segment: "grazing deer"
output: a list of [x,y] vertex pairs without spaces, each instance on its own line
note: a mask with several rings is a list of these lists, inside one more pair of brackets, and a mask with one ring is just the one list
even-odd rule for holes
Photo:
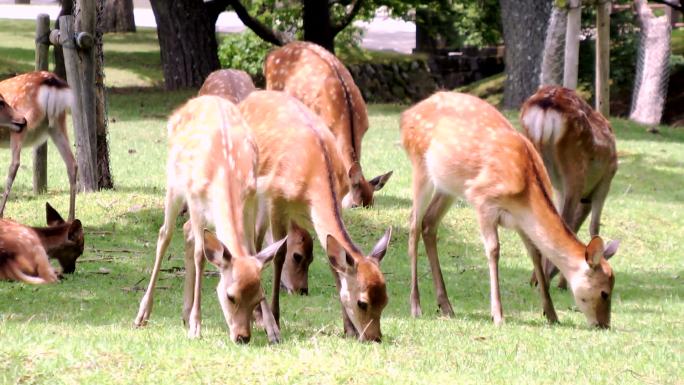
[[62,273],[72,273],[75,269],[75,261],[82,254],[84,246],[83,228],[79,220],[65,222],[56,210],[46,203],[46,214],[48,227],[29,227],[7,219],[0,219],[0,279],[17,280],[32,284],[43,284],[58,281],[58,276],[48,261],[48,257],[58,259],[62,269]]
[[413,165],[413,205],[410,223],[409,252],[411,263],[411,313],[418,317],[421,313],[417,278],[417,247],[422,234],[432,272],[439,305],[443,314],[454,315],[445,289],[437,253],[436,237],[439,224],[456,196],[463,196],[475,209],[489,265],[491,312],[495,324],[502,324],[503,318],[499,288],[498,270],[499,250],[498,225],[517,230],[532,259],[539,284],[544,312],[549,322],[556,322],[557,318],[548,290],[548,283],[542,269],[541,258],[542,254],[558,267],[567,278],[578,307],[585,315],[590,325],[609,327],[614,275],[605,255],[604,244],[600,237],[594,237],[588,245],[583,244],[565,224],[551,202],[551,185],[540,156],[529,141],[521,134],[515,131],[505,117],[485,101],[469,95],[449,92],[439,92],[401,114],[401,133],[403,145]]
[[11,147],[11,160],[5,189],[0,206],[0,217],[2,217],[5,205],[10,193],[13,182],[20,164],[20,153],[23,146],[38,146],[44,143],[49,135],[56,146],[66,166],[70,187],[70,202],[68,218],[71,222],[75,217],[75,203],[77,166],[69,143],[66,126],[66,113],[72,102],[72,95],[67,83],[52,73],[44,71],[38,71],[20,75],[0,82],[0,93],[4,98],[5,103],[0,104],[0,108],[4,108],[8,104],[19,114],[24,116],[26,120],[25,128],[10,128],[10,133],[0,130],[0,147]]
[[[292,222],[287,235],[287,252],[283,268],[282,285],[286,292],[299,294],[308,295],[308,268],[313,259],[313,243],[309,233]],[[199,95],[214,95],[223,97],[236,104],[240,102],[256,89],[249,74],[241,70],[229,69],[221,69],[213,72],[207,77],[199,91]],[[188,211],[185,208],[182,212]]]
[[[385,280],[379,265],[386,252],[391,235],[391,227],[375,246],[370,254],[366,255],[354,244],[343,223],[339,198],[351,189],[347,172],[360,173],[359,168],[345,169],[333,136],[319,117],[298,100],[282,92],[272,91],[254,91],[239,106],[252,131],[259,150],[259,191],[268,202],[271,230],[275,239],[284,235],[291,221],[312,226],[328,256],[342,305],[345,334],[364,340],[380,341],[381,335],[380,321],[381,313],[388,301]],[[279,293],[284,260],[284,249],[275,256],[272,308],[275,319],[279,320]],[[258,232],[258,239],[262,238],[265,230],[263,225]]]
[[[171,116],[168,123],[169,147],[164,222],[159,232],[155,260],[148,288],[141,301],[135,324],[143,327],[151,313],[153,294],[163,258],[171,238],[177,216],[183,203],[187,202],[190,219],[185,225],[186,245],[183,320],[189,328],[188,337],[195,338],[200,337],[201,319],[200,307],[204,257],[219,269],[220,279],[217,289],[218,298],[233,342],[248,343],[251,335],[251,313],[258,304],[262,302],[262,311],[269,315],[261,286],[260,275],[263,267],[286,240],[280,241],[253,256],[254,219],[256,214],[256,183],[257,149],[238,109],[226,99],[214,96],[200,96],[189,101]],[[271,315],[267,330],[271,342],[277,341],[279,334]],[[216,236],[203,229],[210,221],[216,226]]]
[[[319,115],[336,138],[337,145],[341,153],[344,167],[348,171],[352,166],[360,168],[362,140],[368,128],[368,118],[365,102],[349,71],[335,56],[324,48],[312,43],[298,41],[290,43],[273,51],[268,55],[264,64],[264,71],[268,90],[282,90],[294,96]],[[372,206],[374,192],[382,189],[392,174],[392,171],[367,181],[362,172],[351,182],[359,186],[343,198],[343,207]]]
[[206,78],[199,91],[199,95],[215,95],[223,97],[231,101],[232,103],[237,104],[246,98],[252,92],[256,90],[253,82],[249,74],[243,71],[234,69],[222,69],[213,72]]
[[[555,206],[563,219],[573,232],[577,233],[587,216],[591,211],[590,236],[599,236],[600,216],[613,178],[617,170],[617,158],[615,138],[609,122],[598,112],[592,109],[574,90],[557,86],[547,86],[540,89],[524,103],[520,116],[524,133],[532,142],[542,158],[551,180],[552,185],[560,193]],[[544,258],[544,270],[548,281],[556,273],[557,269]],[[566,281],[561,277],[559,287],[566,287]],[[536,282],[533,273],[532,283]]]

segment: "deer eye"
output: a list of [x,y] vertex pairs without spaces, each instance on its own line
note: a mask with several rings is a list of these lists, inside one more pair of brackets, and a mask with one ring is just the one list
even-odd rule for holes
[[0,108],[5,106],[6,104],[4,101],[0,100]]
[[607,292],[603,291],[601,293],[601,297],[603,300],[607,300],[609,296],[609,294]]
[[293,256],[294,259],[297,264],[301,263],[303,259],[303,257],[302,255],[298,253],[294,253]]
[[358,306],[361,310],[366,311],[368,307],[368,303],[361,300],[358,300],[357,303]]
[[237,303],[236,302],[235,297],[236,296],[228,295],[228,297],[227,297],[229,301],[233,304]]

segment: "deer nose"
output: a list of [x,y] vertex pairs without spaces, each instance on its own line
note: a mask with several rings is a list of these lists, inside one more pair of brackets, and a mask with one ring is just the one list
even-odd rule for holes
[[299,290],[299,294],[302,295],[308,296],[309,293],[308,288],[302,288]]
[[250,339],[250,336],[238,335],[236,338],[236,343],[241,344],[245,344],[249,343]]

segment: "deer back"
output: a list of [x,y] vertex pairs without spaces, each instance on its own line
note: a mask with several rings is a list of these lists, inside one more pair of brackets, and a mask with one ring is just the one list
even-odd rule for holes
[[29,227],[7,219],[0,219],[0,279],[16,280],[34,284],[39,284],[56,282],[58,278],[54,270],[50,265],[45,249],[37,233]]
[[213,72],[207,77],[197,95],[214,95],[226,98],[236,104],[243,100],[252,92],[256,89],[250,75],[243,71],[234,69],[222,69]]

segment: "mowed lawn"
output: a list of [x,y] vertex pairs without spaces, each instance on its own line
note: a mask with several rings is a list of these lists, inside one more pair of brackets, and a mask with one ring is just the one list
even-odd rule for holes
[[[410,206],[410,166],[399,143],[398,117],[405,106],[369,105],[370,129],[364,138],[363,165],[367,177],[394,169],[394,176],[377,197],[375,208],[345,211],[344,218],[353,239],[367,252],[388,225],[394,228],[393,240],[382,265],[391,301],[382,316],[383,343],[363,343],[343,338],[340,311],[326,257],[317,243],[308,297],[284,296],[281,301],[282,344],[269,347],[264,331],[254,331],[251,344],[241,347],[230,342],[215,294],[217,276],[206,277],[203,293],[203,334],[201,340],[188,340],[181,322],[183,249],[179,222],[164,266],[149,326],[139,330],[131,326],[151,268],[157,233],[162,220],[166,153],[165,117],[195,91],[166,92],[150,87],[162,81],[154,31],[143,31],[137,35],[107,36],[108,83],[126,88],[109,92],[110,150],[116,190],[77,195],[77,215],[86,228],[86,248],[75,273],[57,284],[39,287],[0,281],[0,384],[166,384],[277,383],[317,384],[500,383],[583,383],[684,384],[684,141],[684,130],[665,127],[656,136],[625,120],[615,119],[620,163],[604,212],[602,236],[622,241],[617,255],[611,260],[616,276],[611,330],[589,330],[567,291],[551,290],[561,324],[547,326],[537,290],[527,284],[532,265],[515,233],[502,229],[501,286],[506,324],[496,328],[490,320],[488,270],[473,211],[463,202],[456,202],[439,229],[439,250],[446,283],[456,315],[452,320],[439,316],[423,246],[419,264],[424,317],[416,320],[410,317],[407,236]],[[49,156],[49,193],[35,197],[31,191],[31,151],[27,149],[5,215],[32,225],[43,225],[46,200],[65,213],[68,207],[67,177],[61,160],[51,144]],[[0,21],[0,72],[30,70],[32,61],[32,23]],[[0,179],[9,164],[9,150],[0,151]],[[265,289],[270,293],[271,267],[264,274]],[[589,233],[586,225],[579,236],[586,241]],[[508,115],[517,124],[515,111]]]

